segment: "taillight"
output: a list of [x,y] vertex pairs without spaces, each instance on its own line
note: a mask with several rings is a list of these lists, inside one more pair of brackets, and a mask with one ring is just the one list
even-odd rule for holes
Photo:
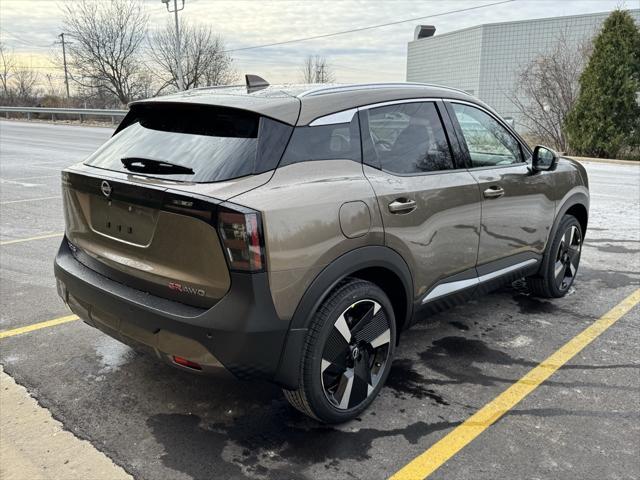
[[249,271],[261,271],[264,267],[264,250],[262,238],[260,215],[256,212],[246,209],[231,210],[227,208],[221,208],[218,214],[218,222],[217,227],[229,262],[229,266],[232,270]]

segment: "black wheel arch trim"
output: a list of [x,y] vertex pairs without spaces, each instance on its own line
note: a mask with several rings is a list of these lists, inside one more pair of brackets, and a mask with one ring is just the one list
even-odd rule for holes
[[[568,197],[560,207],[556,216],[547,241],[547,245],[554,237],[557,231],[559,225],[562,219],[569,209],[574,206],[579,205],[583,206],[587,212],[587,221],[588,219],[590,201],[588,195],[583,192],[576,192]],[[586,227],[582,233],[584,239],[586,232]]]
[[399,322],[398,335],[402,329],[409,326],[413,311],[413,283],[411,274],[408,266],[400,254],[387,246],[366,246],[347,252],[336,259],[322,270],[311,283],[300,300],[292,318],[274,381],[285,388],[294,389],[298,388],[298,384],[303,346],[311,317],[327,296],[341,280],[359,271],[369,268],[384,268],[394,273],[401,280],[406,296],[406,317]]

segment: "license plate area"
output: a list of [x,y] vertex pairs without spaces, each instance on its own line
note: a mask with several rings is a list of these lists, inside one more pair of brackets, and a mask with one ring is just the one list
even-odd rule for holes
[[91,196],[90,203],[91,227],[96,232],[114,239],[141,246],[149,245],[154,234],[159,212],[157,210],[124,202]]

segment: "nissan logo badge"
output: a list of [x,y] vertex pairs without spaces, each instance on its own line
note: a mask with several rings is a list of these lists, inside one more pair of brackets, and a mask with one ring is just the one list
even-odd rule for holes
[[101,184],[101,190],[105,197],[110,197],[110,196],[112,192],[112,188],[109,183],[105,180],[103,180]]

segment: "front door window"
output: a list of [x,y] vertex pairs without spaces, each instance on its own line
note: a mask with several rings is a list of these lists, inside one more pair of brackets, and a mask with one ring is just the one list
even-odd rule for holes
[[523,156],[519,143],[510,133],[491,116],[479,109],[468,105],[453,103],[452,106],[461,129],[470,156],[472,168],[509,165],[523,162]]

